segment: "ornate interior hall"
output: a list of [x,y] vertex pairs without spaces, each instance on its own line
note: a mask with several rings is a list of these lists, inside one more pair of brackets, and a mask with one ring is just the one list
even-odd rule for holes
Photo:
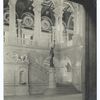
[[[86,7],[82,3],[71,0],[4,0],[4,92],[5,100],[50,100],[52,96],[52,100],[60,99],[65,100],[83,100],[84,96],[85,87],[86,79],[86,69],[87,53],[86,55],[87,50],[86,48],[88,44],[86,29],[87,29],[86,24],[87,16]],[[94,30],[95,30],[95,26],[93,26]],[[85,1],[87,0],[82,0]]]

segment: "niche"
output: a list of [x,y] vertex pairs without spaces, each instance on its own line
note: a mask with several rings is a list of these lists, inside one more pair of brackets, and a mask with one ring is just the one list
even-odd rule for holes
[[27,78],[26,74],[27,74],[25,69],[21,69],[23,70],[20,70],[19,75],[19,83],[22,85],[26,85],[27,81],[26,78]]
[[67,72],[71,72],[71,66],[69,62],[65,65]]

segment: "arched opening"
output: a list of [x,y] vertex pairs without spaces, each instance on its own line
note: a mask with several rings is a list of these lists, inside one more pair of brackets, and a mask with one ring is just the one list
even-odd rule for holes
[[42,4],[41,17],[41,28],[43,32],[51,33],[52,31],[52,26],[56,25],[55,24],[55,20],[54,11],[55,7],[54,9],[54,2],[53,4],[52,0],[43,0]]
[[27,76],[26,75],[26,71],[25,70],[21,70],[19,73],[19,83],[22,85],[26,85],[27,81],[26,80]]
[[71,4],[67,2],[64,2],[63,15],[62,19],[63,21],[63,28],[64,26],[63,31],[63,35],[64,41],[67,45],[68,46],[72,46],[73,44],[74,28],[75,30],[74,25],[75,27],[74,19],[75,21],[75,17],[74,13],[75,13]]

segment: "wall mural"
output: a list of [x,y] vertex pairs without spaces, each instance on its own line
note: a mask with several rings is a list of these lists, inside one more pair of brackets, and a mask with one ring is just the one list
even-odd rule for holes
[[[24,0],[26,1],[22,0],[17,0],[16,5],[16,22],[17,22],[17,19],[22,19],[22,27],[24,28],[33,29],[34,27],[34,17],[33,6],[32,5],[33,1],[31,0]],[[4,25],[9,25],[9,0],[5,0],[4,5]],[[17,23],[15,23],[17,24],[19,23]]]
[[34,15],[33,14],[29,12],[24,12],[26,13],[23,13],[21,17],[22,19],[22,27],[25,28],[33,29],[34,27]]
[[54,7],[54,5],[52,1],[50,0],[44,0],[42,4],[41,17],[41,25],[42,23],[41,27],[42,31],[47,32],[52,32],[52,26],[54,26],[55,22],[54,11],[53,13]]
[[[17,0],[16,5],[16,15],[17,19],[22,19],[22,27],[25,28],[30,29],[34,29],[34,12],[33,10],[34,8],[32,4],[35,3],[31,0]],[[41,25],[42,23],[41,27],[42,31],[47,32],[52,32],[52,26],[56,25],[55,24],[55,20],[54,11],[55,7],[53,2],[50,0],[43,0],[42,4],[41,15]],[[67,30],[75,30],[73,29],[74,25],[73,18],[72,16],[73,12],[71,7],[67,4],[64,5],[63,14],[63,19],[62,17],[63,23],[63,28],[64,36],[67,37],[66,39],[68,40],[68,37],[69,37],[69,38],[73,36],[74,35],[72,35],[71,36],[69,32],[69,35]],[[5,25],[9,25],[9,6],[7,1],[9,1],[7,0],[5,1],[7,2],[3,2],[5,3],[4,6],[5,4],[4,9],[4,23]],[[69,41],[71,40],[70,38]],[[68,36],[66,35],[68,35],[70,36]],[[71,33],[72,34],[74,33]]]
[[[22,27],[25,28],[30,29],[34,29],[34,10],[33,12],[34,6],[33,8],[32,3],[35,3],[31,0],[25,0],[27,1],[21,0],[17,0],[16,5],[16,15],[17,19],[22,19]],[[41,24],[42,28],[41,26],[42,31],[51,32],[52,30],[52,26],[53,26],[55,22],[54,11],[53,13],[54,7],[54,5],[51,0],[47,1],[49,0],[44,0],[43,4],[42,2],[41,18],[41,22],[42,26]],[[6,3],[4,9],[4,23],[5,25],[9,25],[9,5],[7,3],[9,2],[3,2]]]
[[53,24],[50,18],[46,16],[42,16],[41,22],[42,26],[41,27],[42,31],[48,32],[52,32],[52,28]]
[[16,7],[16,11],[18,15],[18,19],[22,19],[22,27],[24,28],[33,29],[34,25],[34,17],[33,6],[32,5],[33,1],[31,0],[24,0],[26,1],[22,0],[17,0]]

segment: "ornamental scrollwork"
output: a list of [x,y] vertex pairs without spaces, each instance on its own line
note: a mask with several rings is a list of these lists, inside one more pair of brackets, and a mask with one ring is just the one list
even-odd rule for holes
[[21,63],[28,63],[29,65],[29,60],[27,55],[20,55],[16,54],[14,55],[16,59],[16,62]]
[[4,55],[5,62],[9,62],[18,63],[28,63],[29,65],[29,59],[27,55],[28,54],[25,54],[21,55],[15,52],[5,52],[5,57]]
[[26,28],[30,28],[33,29],[34,27],[34,15],[33,14],[29,12],[24,12],[26,13],[23,13],[21,17],[22,19],[22,27]]
[[42,16],[42,23],[41,21],[42,24],[41,29],[42,27],[42,31],[51,32],[52,32],[52,28],[53,24],[51,19],[50,18],[46,16]]

